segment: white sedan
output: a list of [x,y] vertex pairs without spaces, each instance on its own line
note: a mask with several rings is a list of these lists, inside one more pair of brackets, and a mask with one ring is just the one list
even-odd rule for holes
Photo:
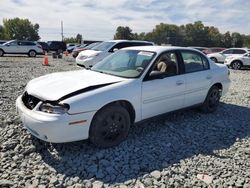
[[127,136],[131,125],[137,122],[162,114],[172,111],[188,107],[197,105],[201,108],[203,112],[211,112],[215,111],[219,103],[220,97],[227,92],[230,82],[228,69],[226,65],[216,64],[199,51],[189,48],[154,46],[144,46],[142,47],[131,47],[120,50],[109,56],[94,66],[89,70],[83,70],[50,74],[31,80],[27,85],[23,95],[18,97],[16,104],[24,126],[28,129],[31,134],[45,141],[59,143],[88,139],[98,147],[110,147],[121,143]]
[[230,56],[226,58],[224,64],[234,69],[236,69],[237,70],[242,68],[240,67],[250,67],[250,53],[245,53],[247,54],[240,55],[236,55]]

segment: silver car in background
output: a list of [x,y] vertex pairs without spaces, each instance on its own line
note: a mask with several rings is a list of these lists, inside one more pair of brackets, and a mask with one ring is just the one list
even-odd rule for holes
[[114,52],[118,50],[126,47],[139,46],[151,46],[154,44],[151,42],[146,41],[130,40],[112,40],[104,42],[103,42],[96,46],[88,50],[83,50],[85,51],[80,52],[76,59],[76,61],[77,65],[78,65],[85,68],[90,68],[95,64],[100,61]]
[[0,45],[0,56],[2,56],[5,54],[26,54],[30,57],[34,57],[39,54],[44,54],[44,52],[41,45],[37,44],[36,43],[31,41],[26,41],[12,40]]

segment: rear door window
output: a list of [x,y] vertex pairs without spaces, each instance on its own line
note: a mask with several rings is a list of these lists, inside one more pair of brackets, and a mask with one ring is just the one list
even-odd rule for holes
[[195,52],[189,51],[181,51],[181,55],[184,63],[185,68],[185,72],[188,73],[194,72],[201,71],[209,69],[209,63],[206,58],[199,54]]
[[232,54],[233,52],[233,50],[229,49],[231,50],[226,50],[221,53],[225,54]]
[[233,54],[242,54],[246,53],[246,51],[241,49],[234,49],[233,52]]

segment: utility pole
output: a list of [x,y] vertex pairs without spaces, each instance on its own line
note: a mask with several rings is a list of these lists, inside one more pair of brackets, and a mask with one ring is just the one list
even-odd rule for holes
[[63,31],[63,21],[61,21],[61,32],[62,42],[64,40]]

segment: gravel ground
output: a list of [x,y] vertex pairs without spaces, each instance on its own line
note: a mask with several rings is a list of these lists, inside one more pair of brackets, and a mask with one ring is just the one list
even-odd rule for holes
[[[127,140],[117,147],[106,149],[94,148],[88,141],[84,141],[62,144],[51,144],[39,140],[30,135],[23,127],[15,110],[15,100],[23,91],[26,84],[30,79],[52,72],[79,69],[71,58],[56,60],[49,58],[50,67],[42,66],[42,57],[33,58],[21,57],[0,57],[0,168],[0,187],[74,187],[78,188],[83,187],[89,188],[114,187],[124,188],[129,187],[135,187],[139,188],[148,187],[236,187],[250,188],[250,79],[250,70],[231,71],[232,84],[230,90],[223,99],[216,113],[208,114],[203,114],[195,110],[187,110],[174,113],[133,126]],[[214,180],[208,185],[197,178],[197,174],[206,174]]]

